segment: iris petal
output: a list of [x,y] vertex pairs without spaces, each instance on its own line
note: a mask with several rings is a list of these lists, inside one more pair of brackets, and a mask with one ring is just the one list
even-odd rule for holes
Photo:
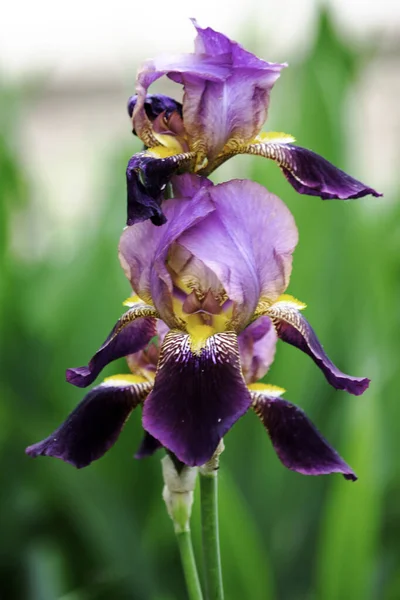
[[353,377],[343,373],[337,368],[327,356],[314,331],[309,323],[293,305],[291,302],[278,301],[266,310],[266,314],[271,318],[276,328],[279,338],[307,353],[322,371],[330,384],[337,389],[344,390],[355,395],[360,395],[368,388],[370,380],[366,378]]
[[120,318],[107,338],[100,348],[94,355],[87,366],[75,368],[71,368],[66,371],[66,378],[68,382],[79,387],[86,387],[91,384],[106,365],[113,361],[143,349],[156,333],[156,319],[158,315],[157,311],[151,306],[143,305],[133,307]]
[[144,403],[143,412],[143,427],[157,439],[181,461],[190,466],[202,465],[211,458],[219,442],[236,421],[240,417],[247,411],[251,403],[250,394],[245,384],[241,373],[237,339],[233,332],[222,333],[214,335],[205,340],[200,349],[193,349],[190,335],[170,331],[166,336],[161,350],[160,359],[153,390]]
[[280,460],[287,468],[306,475],[321,475],[333,473],[342,473],[345,479],[355,481],[357,477],[353,471],[323,437],[301,409],[275,395],[270,395],[266,392],[252,392],[253,408],[267,430],[274,448]]
[[206,179],[195,175],[188,174],[174,177],[174,187],[177,180],[178,197],[172,199],[165,203],[165,211],[169,221],[168,227],[154,228],[149,221],[126,228],[121,237],[119,248],[121,264],[135,292],[146,302],[153,302],[164,321],[171,327],[177,326],[172,305],[172,292],[173,286],[170,274],[166,266],[167,257],[171,246],[183,232],[191,228],[216,209],[204,191],[213,184]]
[[135,455],[135,459],[141,459],[149,457],[153,455],[158,449],[162,448],[162,444],[155,438],[147,432],[145,431],[140,445]]
[[258,132],[266,119],[270,92],[282,69],[286,65],[266,62],[258,58],[224,35],[209,28],[201,28],[193,21],[198,35],[195,41],[195,53],[169,57],[163,56],[145,63],[139,73],[137,84],[138,99],[133,115],[134,127],[143,141],[150,140],[151,132],[146,120],[145,101],[148,87],[157,79],[163,75],[184,86],[183,115],[185,129],[193,149],[201,151],[212,161],[231,137],[245,141],[251,140]]
[[[167,118],[172,112],[177,111],[182,118],[182,104],[179,102],[167,96],[160,94],[149,94],[145,96],[144,105],[144,109],[150,121],[154,121],[161,113],[165,112]],[[132,117],[133,112],[137,102],[137,94],[129,98],[127,106],[129,116]]]
[[288,285],[292,264],[292,253],[297,243],[298,235],[294,219],[286,205],[276,196],[270,193],[262,186],[254,182],[243,180],[233,180],[228,182],[208,188],[206,194],[215,206],[215,211],[194,227],[184,233],[177,241],[214,272],[222,284],[230,299],[238,304],[238,318],[241,324],[247,324],[255,309],[260,296],[265,296],[275,301],[284,291]]
[[242,370],[246,383],[252,383],[264,377],[273,361],[275,353],[277,339],[277,335],[271,321],[268,317],[261,317],[255,321],[239,334],[238,339]]
[[149,151],[145,151],[136,154],[130,159],[126,170],[127,186],[127,225],[132,225],[136,223],[150,219],[154,225],[160,226],[166,222],[166,218],[162,210],[161,205],[166,187],[173,175],[182,168],[189,168],[195,155],[191,153],[183,153],[159,158]]
[[356,199],[370,194],[376,197],[383,195],[349,175],[322,157],[310,150],[290,144],[273,142],[250,144],[242,152],[263,156],[274,160],[281,168],[286,178],[298,193],[321,197],[323,199]]
[[121,376],[122,379],[112,378],[90,391],[60,427],[45,439],[27,448],[26,453],[33,458],[42,455],[56,457],[79,468],[85,467],[105,454],[116,441],[125,423],[131,412],[144,398],[150,391],[152,384],[145,382],[131,383],[128,377]]

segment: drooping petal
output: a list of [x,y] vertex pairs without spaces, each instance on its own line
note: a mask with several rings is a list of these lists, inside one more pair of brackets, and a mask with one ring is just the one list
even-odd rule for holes
[[94,355],[87,366],[67,369],[66,374],[67,381],[78,387],[86,387],[91,384],[106,365],[113,361],[143,349],[156,333],[156,320],[159,316],[156,310],[151,306],[142,304],[137,305],[126,312],[118,321],[105,341],[100,348]]
[[266,313],[272,320],[276,328],[279,338],[307,353],[322,371],[330,384],[337,389],[344,390],[355,395],[360,395],[368,388],[370,380],[366,378],[353,377],[343,373],[337,368],[327,356],[314,331],[311,326],[292,302],[284,300],[277,302],[267,309]]
[[137,459],[141,459],[149,457],[155,453],[158,449],[162,448],[162,444],[155,438],[147,432],[145,431],[140,445],[137,451],[134,456]]
[[321,475],[333,473],[342,473],[345,479],[355,481],[357,477],[353,471],[323,437],[301,409],[291,403],[279,398],[279,395],[267,389],[273,386],[261,386],[265,390],[252,391],[253,408],[266,428],[278,457],[285,466],[290,469],[306,475]]
[[141,351],[131,354],[126,357],[127,363],[131,372],[144,377],[149,381],[153,381],[154,379],[159,357],[160,350],[163,340],[169,329],[162,320],[156,320],[156,333],[148,345]]
[[199,222],[216,208],[204,192],[212,183],[208,180],[195,175],[188,174],[173,178],[177,188],[176,197],[165,203],[165,212],[170,222],[167,227],[154,228],[150,222],[137,223],[134,227],[128,227],[122,234],[119,247],[119,252],[121,264],[135,292],[146,302],[153,302],[159,311],[162,318],[170,327],[175,327],[172,305],[172,281],[165,264],[169,250],[172,244],[183,232]]
[[363,197],[369,194],[378,197],[383,195],[347,174],[322,157],[310,150],[292,144],[272,142],[250,144],[244,152],[262,156],[274,160],[280,167],[286,178],[298,193],[321,197],[323,199],[354,199]]
[[239,355],[236,335],[232,332],[222,333],[208,337],[200,347],[193,347],[190,335],[170,331],[164,340],[153,390],[144,403],[143,412],[143,425],[146,430],[177,456],[179,460],[190,466],[202,465],[211,458],[219,442],[240,416],[248,410],[251,400],[241,373]]
[[158,157],[155,149],[135,154],[129,161],[126,172],[127,184],[127,225],[132,225],[150,219],[154,225],[160,226],[166,222],[166,218],[161,207],[166,187],[173,175],[179,170],[190,166],[195,156],[191,153],[174,154],[170,156]]
[[241,365],[244,378],[247,384],[255,382],[264,377],[273,361],[275,353],[277,339],[277,335],[271,321],[268,317],[261,317],[243,330],[238,337],[239,348]]
[[104,383],[91,390],[60,427],[44,440],[27,448],[26,452],[29,456],[36,457],[41,455],[53,456],[71,464],[78,468],[85,467],[105,454],[116,441],[124,425],[132,410],[144,399],[153,385],[140,378],[127,375],[121,375],[106,379]]
[[297,229],[290,211],[279,198],[271,194],[262,186],[254,182],[243,180],[234,180],[208,188],[206,192],[215,207],[215,212],[179,237],[178,242],[210,268],[217,276],[231,300],[237,303],[240,322],[246,324],[253,313],[260,297],[265,295],[272,300],[277,299],[287,287],[291,271],[292,254],[298,238]]

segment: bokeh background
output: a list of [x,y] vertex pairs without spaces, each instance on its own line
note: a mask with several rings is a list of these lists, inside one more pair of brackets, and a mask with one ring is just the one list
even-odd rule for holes
[[[267,129],[292,133],[299,141],[386,195],[341,203],[296,195],[275,166],[260,158],[237,157],[215,174],[215,182],[236,176],[256,179],[286,201],[296,218],[300,235],[289,292],[308,303],[307,314],[332,358],[344,371],[372,378],[370,390],[360,398],[332,390],[312,361],[293,348],[280,345],[267,381],[287,388],[287,398],[300,405],[359,474],[355,485],[338,476],[311,478],[287,471],[278,461],[262,428],[250,413],[228,434],[220,472],[220,511],[223,566],[227,600],[396,600],[400,599],[400,405],[397,388],[400,356],[400,176],[400,76],[400,4],[386,0],[375,3],[334,1],[322,5],[313,1],[191,2],[71,2],[64,4],[39,0],[35,3],[17,2],[3,7],[0,28],[0,595],[2,600],[184,600],[185,592],[173,531],[161,500],[160,454],[139,463],[131,458],[141,438],[140,414],[133,414],[115,447],[103,459],[81,471],[54,459],[25,457],[23,448],[49,434],[82,398],[82,391],[65,383],[64,368],[85,364],[121,313],[121,302],[130,292],[118,262],[116,248],[125,217],[125,169],[128,158],[141,147],[131,133],[125,106],[127,97],[134,92],[135,69],[143,59],[161,52],[190,52],[194,35],[188,16],[221,30],[267,60],[290,63],[273,90]],[[193,514],[194,541],[201,564],[198,501]],[[122,361],[107,368],[107,374],[127,370]],[[167,81],[157,88],[177,94]]]

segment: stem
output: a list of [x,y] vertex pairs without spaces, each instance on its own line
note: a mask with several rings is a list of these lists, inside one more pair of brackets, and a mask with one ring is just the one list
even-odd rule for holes
[[189,600],[203,600],[203,598],[195,560],[192,543],[190,530],[186,531],[176,532],[176,536],[178,543],[187,589]]
[[193,501],[193,492],[195,487],[197,476],[197,468],[188,467],[182,464],[180,469],[168,454],[161,460],[164,483],[163,497],[168,513],[172,520],[179,548],[189,599],[190,600],[203,600],[202,592],[198,575],[192,544],[190,528],[190,519]]
[[200,468],[201,517],[204,564],[205,568],[206,590],[208,600],[224,600],[219,538],[218,513],[218,471],[219,453],[208,463]]

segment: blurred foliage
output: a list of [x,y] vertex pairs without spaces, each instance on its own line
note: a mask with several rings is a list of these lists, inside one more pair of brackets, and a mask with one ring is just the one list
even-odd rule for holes
[[[220,499],[222,556],[227,600],[338,600],[395,600],[400,597],[399,558],[400,520],[400,437],[398,431],[400,412],[395,381],[400,353],[399,313],[395,299],[399,290],[399,203],[369,198],[352,202],[326,202],[296,195],[275,166],[255,157],[247,174],[286,200],[296,219],[300,235],[289,292],[309,303],[307,313],[330,355],[344,371],[372,377],[371,389],[359,399],[331,389],[309,358],[292,348],[280,345],[267,381],[286,387],[288,399],[300,404],[360,476],[354,485],[339,476],[308,478],[286,470],[279,463],[262,428],[251,414],[242,419],[228,436],[220,476]],[[119,150],[107,164],[105,199],[94,227],[90,225],[69,263],[61,264],[52,259],[29,262],[11,250],[10,241],[22,215],[29,215],[30,189],[18,154],[17,92],[0,87],[0,330],[1,338],[0,387],[0,597],[9,600],[173,600],[186,598],[173,531],[161,501],[160,455],[138,463],[131,459],[141,435],[140,414],[134,414],[114,448],[102,460],[81,471],[52,459],[31,460],[24,455],[24,447],[48,435],[82,398],[82,392],[64,383],[64,368],[85,363],[120,314],[120,302],[129,291],[116,257],[116,246],[125,214],[124,168],[131,149]],[[360,61],[338,40],[326,15],[322,16],[313,50],[307,58],[284,73],[273,94],[269,129],[293,133],[300,143],[346,168],[346,133],[342,127],[344,103],[359,72]],[[197,500],[193,518],[194,539],[200,559],[199,509]],[[107,373],[127,370],[122,360]]]

